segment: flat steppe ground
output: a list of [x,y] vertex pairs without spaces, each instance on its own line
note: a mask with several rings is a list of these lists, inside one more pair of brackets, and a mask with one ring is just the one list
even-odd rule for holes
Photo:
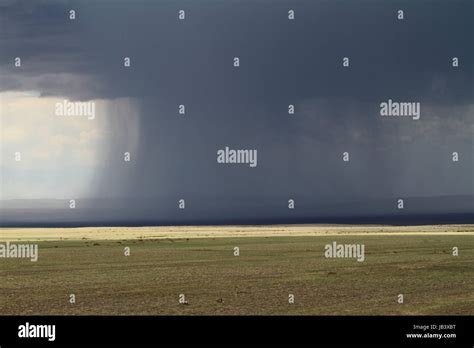
[[[277,315],[402,315],[474,315],[474,225],[393,226],[357,225],[276,225],[271,226],[120,227],[72,228],[0,228],[0,243],[38,243],[39,257],[37,263],[26,259],[0,258],[0,315]],[[359,263],[353,258],[328,258],[324,256],[325,245],[335,242],[339,244],[365,244],[365,260]],[[179,304],[179,294],[184,294],[187,304]],[[453,247],[459,248],[459,256],[453,256]],[[239,247],[240,256],[234,256],[234,247]],[[76,303],[70,304],[70,294],[74,294]],[[130,256],[123,255],[126,247],[130,247]],[[290,294],[294,295],[294,304],[288,301]],[[396,301],[403,294],[403,304]]]

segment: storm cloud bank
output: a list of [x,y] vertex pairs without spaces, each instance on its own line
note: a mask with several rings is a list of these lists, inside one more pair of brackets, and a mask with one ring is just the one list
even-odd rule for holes
[[[20,168],[10,159],[14,148],[2,137],[2,191],[10,193],[2,205],[3,222],[21,222],[17,211],[30,208],[29,222],[119,223],[251,223],[331,221],[342,222],[362,216],[365,223],[384,216],[394,221],[408,215],[412,222],[443,214],[461,216],[464,223],[474,217],[474,94],[473,1],[358,1],[152,1],[5,1],[1,2],[0,73],[0,100],[6,105],[6,93],[36,91],[38,100],[102,101],[106,105],[93,121],[103,139],[94,145],[95,157],[86,174],[77,175],[81,159],[68,167],[46,166],[41,177],[33,171],[21,184],[42,185],[46,176],[54,175],[57,187],[72,187],[67,175],[86,182],[87,189],[77,193],[65,189],[60,197],[50,190],[37,203],[11,200],[26,199],[20,188],[6,190],[18,180]],[[390,101],[420,103],[420,117],[381,116],[381,103]],[[226,148],[257,151],[257,166],[234,162],[218,163],[218,151]],[[70,198],[78,200],[75,210],[68,210]],[[15,57],[21,57],[21,67],[15,67]],[[130,66],[123,66],[125,57],[130,58]],[[70,20],[70,10],[75,10],[75,19]],[[65,131],[58,128],[52,137]],[[8,117],[5,107],[1,116]]]

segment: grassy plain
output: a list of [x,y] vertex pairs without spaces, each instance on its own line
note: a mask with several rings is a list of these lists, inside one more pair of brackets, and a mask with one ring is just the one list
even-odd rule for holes
[[[112,227],[55,229],[0,229],[0,242],[37,243],[39,247],[39,258],[36,263],[26,259],[0,258],[0,315],[254,315],[407,315],[424,314],[435,315],[474,315],[474,225],[416,226],[338,226],[302,225],[298,226],[253,226],[116,228]],[[354,259],[332,259],[324,257],[324,246],[333,242],[365,245],[365,262],[358,262]],[[179,294],[184,294],[188,304],[179,304]],[[69,303],[69,294],[75,294],[76,304]],[[453,247],[459,247],[459,256],[452,256]],[[399,293],[404,295],[404,304],[397,303]],[[295,304],[288,303],[289,294],[294,294]],[[124,256],[124,247],[130,247],[130,256]],[[240,256],[234,256],[234,247],[239,247]]]

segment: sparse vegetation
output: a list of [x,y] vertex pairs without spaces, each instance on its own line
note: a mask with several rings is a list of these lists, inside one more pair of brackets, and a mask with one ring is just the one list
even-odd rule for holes
[[[36,314],[167,315],[209,314],[213,315],[314,314],[325,315],[474,314],[474,237],[470,235],[428,235],[411,235],[377,236],[365,235],[221,238],[210,238],[121,240],[121,245],[115,240],[70,240],[39,241],[39,261],[34,263],[28,260],[0,259],[0,315]],[[353,259],[325,259],[324,245],[332,242],[365,244],[365,262],[358,262]],[[178,304],[178,294],[185,294],[189,304],[185,306]],[[405,304],[397,304],[397,294],[404,294]],[[76,294],[76,305],[68,302],[70,293]],[[459,257],[452,256],[452,246],[459,247]],[[288,304],[288,294],[295,294],[295,304]],[[233,249],[237,245],[241,256],[234,256]],[[124,256],[124,249],[130,246],[130,256]],[[94,248],[88,247],[92,241]]]

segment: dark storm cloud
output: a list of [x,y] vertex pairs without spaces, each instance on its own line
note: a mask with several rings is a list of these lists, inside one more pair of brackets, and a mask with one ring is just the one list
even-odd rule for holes
[[[119,143],[110,143],[104,154],[104,167],[94,183],[96,197],[115,197],[123,200],[116,209],[130,212],[131,204],[137,209],[129,218],[190,219],[212,222],[222,219],[243,221],[247,219],[392,214],[393,199],[398,197],[461,196],[474,194],[473,175],[473,1],[330,1],[83,1],[5,2],[1,6],[1,90],[37,89],[44,95],[59,95],[74,99],[133,97],[140,103],[140,136],[132,167],[124,168]],[[381,119],[378,104],[389,99],[421,102],[421,120]],[[257,168],[216,164],[216,150],[226,147],[257,149],[259,160]],[[175,201],[185,197],[190,204],[186,214],[175,211]],[[297,213],[289,212],[285,205],[289,197],[298,200]],[[11,66],[15,56],[22,56],[24,66],[19,73]],[[459,205],[458,212],[474,212],[470,199]],[[450,158],[453,151],[461,153],[462,161],[454,166]],[[423,210],[425,203],[412,206],[411,213],[438,211]],[[186,116],[178,117],[178,104],[186,104]],[[67,20],[68,9],[76,9],[77,20]],[[177,20],[178,9],[186,9],[186,21]],[[131,56],[132,67],[124,70],[122,59]],[[241,68],[232,68],[232,57],[240,57]],[[296,114],[290,117],[286,111],[289,104],[295,104]],[[288,9],[295,9],[296,21],[287,20]],[[396,20],[397,9],[404,9],[405,21]],[[350,57],[350,69],[342,68],[342,57]],[[459,56],[460,66],[453,70],[450,59]],[[343,151],[350,152],[351,162],[342,162]]]
[[[2,63],[10,65],[17,51],[25,56],[28,64],[22,70],[32,74],[63,72],[89,74],[106,83],[106,88],[92,89],[95,96],[107,97],[157,95],[193,98],[198,101],[216,96],[219,101],[223,95],[273,102],[275,97],[306,98],[317,96],[343,96],[363,98],[404,95],[421,95],[435,103],[442,92],[445,102],[464,101],[472,99],[472,6],[470,1],[416,1],[395,2],[363,1],[352,2],[336,1],[305,2],[267,1],[185,1],[131,2],[127,1],[71,2],[54,1],[32,2],[19,1],[5,7],[2,13]],[[123,56],[131,56],[133,60],[133,76],[125,75],[121,65]],[[235,55],[242,59],[242,68],[239,73],[229,68],[229,62]],[[349,71],[339,68],[343,56],[351,57],[353,68]],[[461,64],[454,74],[449,67],[450,58],[454,55],[460,58]],[[177,21],[177,11],[183,7],[188,12],[186,21]],[[442,80],[443,91],[431,91],[434,79]],[[404,8],[406,19],[402,22],[396,20],[397,8]],[[77,19],[73,22],[68,20],[67,13],[70,8],[77,10]],[[296,9],[296,21],[286,19],[288,8]]]

